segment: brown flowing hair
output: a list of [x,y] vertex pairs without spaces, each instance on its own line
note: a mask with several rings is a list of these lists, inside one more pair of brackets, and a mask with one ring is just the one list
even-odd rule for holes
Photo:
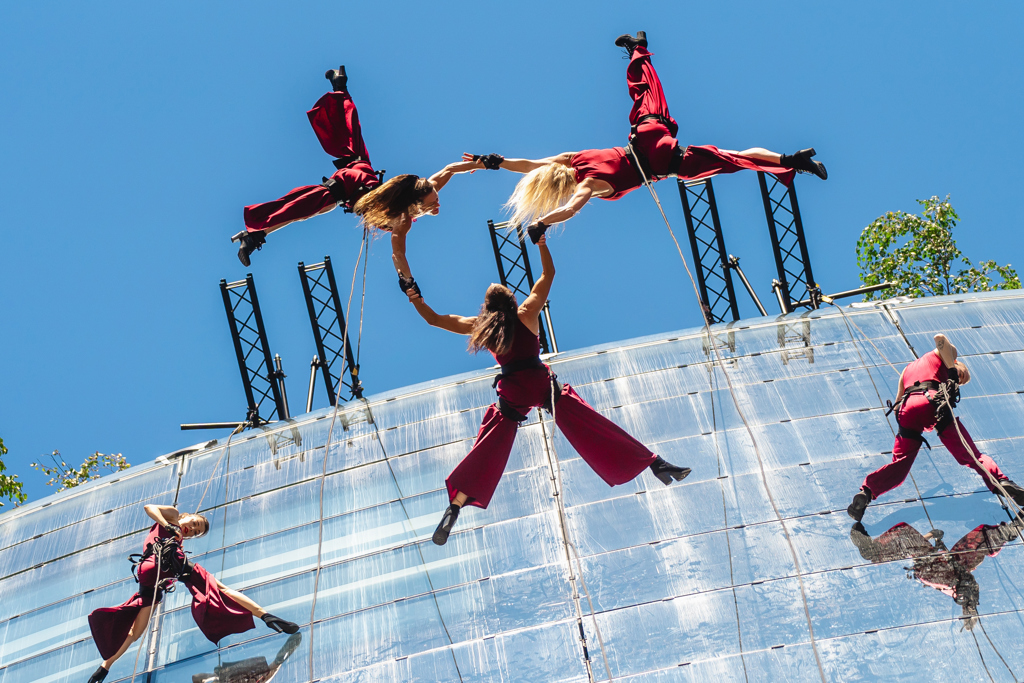
[[471,331],[468,347],[470,352],[475,353],[485,349],[497,355],[508,353],[511,349],[514,340],[518,310],[518,305],[514,294],[505,286],[495,284],[488,287],[484,303]]
[[394,177],[372,190],[357,201],[353,208],[354,213],[359,216],[365,225],[390,232],[392,222],[405,214],[409,214],[414,207],[434,190],[429,180],[412,174],[402,174]]

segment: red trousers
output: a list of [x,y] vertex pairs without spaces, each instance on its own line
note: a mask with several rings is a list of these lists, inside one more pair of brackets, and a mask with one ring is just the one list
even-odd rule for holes
[[[630,482],[656,459],[655,454],[589,405],[566,383],[555,406],[555,422],[568,441],[593,470],[610,486]],[[487,410],[473,447],[446,480],[450,501],[461,491],[468,496],[467,504],[487,508],[502,476],[515,440],[518,423],[502,415],[493,403]],[[524,386],[507,387],[504,379],[498,391],[523,415],[550,400],[550,384],[545,372],[531,372],[532,380]]]
[[[199,565],[194,565],[189,577],[183,581],[193,596],[191,611],[195,621],[205,636],[214,643],[229,635],[243,632],[255,627],[252,614],[229,597],[221,593],[215,578]],[[147,572],[143,566],[139,572],[140,590],[123,604],[116,607],[95,609],[88,618],[94,641],[102,657],[107,659],[114,655],[124,643],[135,620],[141,609],[153,603],[155,572]]]
[[[330,92],[321,97],[307,114],[311,124],[324,150],[335,158],[361,157],[361,161],[353,161],[333,174],[332,178],[342,184],[350,206],[366,192],[379,184],[378,178],[370,163],[360,127],[357,110],[349,94],[345,92]],[[287,224],[333,210],[338,203],[323,185],[309,185],[295,188],[278,200],[244,207],[244,219],[247,230],[271,232]]]
[[[909,473],[922,444],[917,440],[897,435],[894,446],[892,461],[867,476],[863,483],[875,498],[902,484]],[[955,425],[950,425],[938,435],[942,443],[959,464],[973,468],[980,475],[990,491],[996,492],[988,474],[1001,481],[1007,479],[993,460],[980,452],[967,431],[957,417],[957,423],[964,438],[974,455],[980,463],[980,468],[961,440]],[[915,430],[925,430],[933,428],[936,422],[936,410],[924,394],[912,394],[902,405],[897,414],[897,420],[900,425]]]
[[[674,150],[679,144],[674,136],[679,125],[670,115],[661,82],[651,62],[651,53],[642,47],[636,47],[627,69],[627,82],[630,95],[634,101],[629,120],[631,125],[635,125],[643,116],[656,115],[664,117],[671,123],[671,127],[655,119],[649,119],[639,124],[634,144],[647,156],[654,176],[661,178],[668,177]],[[787,186],[791,185],[796,171],[772,163],[721,150],[713,146],[687,146],[675,175],[682,179],[700,179],[719,174],[748,170],[763,171],[774,175]]]

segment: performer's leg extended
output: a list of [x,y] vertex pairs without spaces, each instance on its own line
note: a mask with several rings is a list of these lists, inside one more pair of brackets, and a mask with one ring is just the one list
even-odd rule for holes
[[678,129],[676,122],[671,118],[661,82],[651,60],[651,54],[645,47],[637,46],[633,51],[627,70],[627,82],[630,95],[634,102],[629,119],[631,125],[635,125],[644,116],[655,115],[666,118],[671,135],[675,135]]
[[502,414],[495,403],[486,412],[473,447],[446,480],[450,503],[433,535],[433,542],[438,545],[445,544],[463,505],[467,504],[483,508],[487,507],[503,474],[515,440],[518,423]]
[[152,604],[140,608],[127,637],[117,652],[109,658],[103,661],[101,667],[108,672],[113,665],[130,647],[135,642],[144,635],[147,629],[151,612],[153,608]]
[[[1006,475],[1002,473],[998,465],[989,457],[981,453],[967,430],[959,419],[955,418],[957,425],[950,424],[938,435],[943,444],[959,464],[969,467],[978,473],[991,492],[998,494],[998,490],[992,480],[993,478],[1002,484],[1009,481]],[[1004,488],[1011,488],[1004,485]]]
[[863,482],[860,492],[856,494],[847,511],[852,518],[859,522],[862,518],[868,503],[888,491],[902,484],[909,473],[923,442],[920,438],[912,436],[910,431],[905,432],[901,431],[895,439],[892,461],[881,467],[868,475]]
[[613,422],[592,408],[568,385],[564,385],[554,408],[555,422],[572,446],[595,472],[607,483],[612,486],[631,481],[646,468],[650,468],[663,483],[667,484],[673,480],[681,480],[689,474],[690,469],[677,467],[666,462]]

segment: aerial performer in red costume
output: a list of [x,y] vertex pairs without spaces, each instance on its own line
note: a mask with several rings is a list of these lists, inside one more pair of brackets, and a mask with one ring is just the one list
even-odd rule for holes
[[395,232],[401,236],[398,256],[404,260],[404,239],[412,222],[420,215],[437,215],[439,208],[437,193],[455,173],[471,172],[481,166],[471,162],[458,162],[449,165],[429,178],[421,178],[412,174],[399,175],[383,184],[371,164],[361,131],[357,110],[348,90],[345,67],[328,70],[325,75],[334,90],[322,96],[306,114],[324,150],[333,157],[337,171],[329,178],[323,178],[323,184],[297,187],[278,200],[244,207],[245,230],[233,236],[231,241],[239,243],[238,258],[248,268],[252,252],[262,248],[268,234],[288,224],[331,211],[339,206],[362,217],[364,223],[372,227]]
[[899,430],[894,444],[892,461],[868,475],[848,508],[848,515],[860,522],[868,504],[883,494],[901,485],[909,473],[924,440],[923,432],[934,429],[942,443],[957,462],[976,471],[990,491],[1001,496],[1004,490],[1018,506],[1024,507],[1024,489],[1006,477],[992,459],[980,452],[966,429],[951,411],[959,399],[959,387],[971,381],[967,365],[957,359],[957,349],[942,333],[934,336],[936,348],[910,364],[901,372],[895,405]]
[[554,414],[555,423],[588,465],[610,486],[626,483],[648,468],[665,485],[685,478],[691,470],[669,464],[586,403],[568,384],[560,385],[548,366],[539,359],[539,316],[548,296],[554,275],[554,266],[545,238],[541,237],[539,243],[543,272],[523,304],[519,305],[510,289],[498,284],[489,285],[479,314],[475,316],[439,315],[425,303],[417,288],[409,287],[407,293],[416,310],[430,325],[469,337],[469,351],[474,352],[487,349],[502,367],[496,382],[498,400],[488,408],[472,449],[446,480],[450,503],[433,535],[434,544],[444,546],[464,504],[487,508],[506,467],[519,424],[525,421],[531,409],[541,406]]
[[660,80],[652,64],[645,32],[639,31],[636,37],[625,34],[616,39],[615,45],[626,49],[630,57],[627,73],[627,84],[634,103],[629,118],[632,129],[628,147],[570,152],[538,160],[507,159],[497,155],[464,155],[464,160],[478,163],[477,168],[505,169],[527,175],[519,182],[507,205],[513,211],[509,224],[526,226],[534,243],[549,226],[571,219],[592,198],[616,200],[644,184],[642,174],[651,182],[674,176],[685,179],[699,179],[746,169],[772,173],[788,186],[796,172],[812,173],[824,180],[828,177],[824,164],[812,160],[816,150],[808,148],[786,156],[759,147],[736,152],[709,146],[682,146],[675,137],[679,127],[670,114]]
[[197,538],[207,533],[210,524],[206,518],[197,514],[180,514],[174,506],[145,505],[146,514],[155,521],[144,543],[144,552],[132,564],[140,588],[129,600],[119,606],[94,610],[88,618],[94,641],[104,661],[89,679],[89,683],[99,683],[105,679],[112,665],[137,640],[146,632],[154,603],[160,603],[164,593],[177,580],[182,582],[192,594],[192,615],[203,634],[214,643],[229,635],[241,633],[254,628],[253,616],[260,618],[274,631],[294,634],[299,630],[297,625],[270,614],[240,592],[227,588],[202,567],[187,560],[181,545],[184,539]]

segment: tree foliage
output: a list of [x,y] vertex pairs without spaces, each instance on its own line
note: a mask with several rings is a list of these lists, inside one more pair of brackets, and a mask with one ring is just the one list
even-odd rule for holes
[[998,265],[995,260],[982,261],[976,266],[957,249],[952,233],[959,219],[947,196],[944,200],[936,196],[926,200],[917,200],[924,208],[921,215],[890,211],[874,221],[862,231],[856,248],[862,283],[867,286],[888,282],[895,283],[894,287],[866,294],[866,300],[904,295],[916,297],[983,291],[1021,289],[1020,277],[1010,264]]
[[31,466],[50,477],[47,485],[59,484],[57,492],[73,488],[109,473],[121,471],[131,466],[121,454],[104,454],[96,452],[86,458],[78,468],[72,467],[62,460],[59,451],[55,450],[49,457],[53,465],[49,467],[40,463],[32,463]]
[[[22,491],[23,482],[17,481],[17,475],[12,475],[2,474],[7,469],[2,459],[7,454],[8,450],[4,444],[2,438],[0,438],[0,498],[6,499],[10,501],[14,501],[16,505],[23,503],[27,500],[27,497]],[[0,501],[0,507],[4,507],[4,503]]]

